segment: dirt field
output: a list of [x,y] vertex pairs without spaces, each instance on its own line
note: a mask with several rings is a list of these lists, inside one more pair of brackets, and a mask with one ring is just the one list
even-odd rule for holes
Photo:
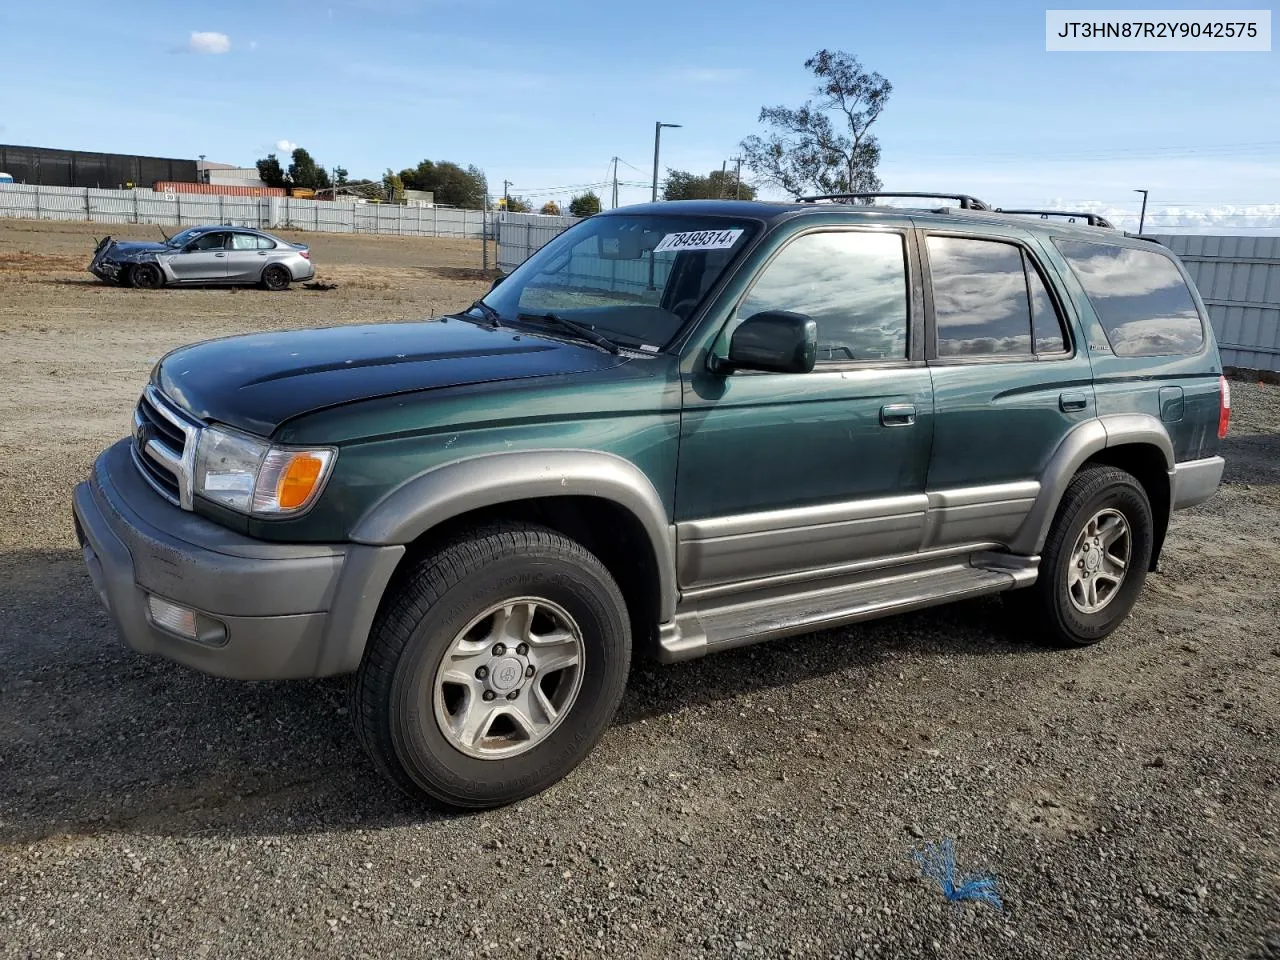
[[[0,957],[737,957],[1280,958],[1280,387],[1237,382],[1227,482],[1215,500],[1176,518],[1163,564],[1127,625],[1094,650],[1051,653],[1025,642],[998,600],[980,601],[634,673],[619,720],[587,763],[552,791],[503,811],[459,818],[424,813],[382,785],[349,732],[341,681],[251,685],[215,680],[132,654],[118,642],[90,587],[70,524],[70,492],[102,448],[123,434],[148,367],[168,348],[200,338],[268,328],[414,318],[464,306],[485,289],[474,243],[307,234],[321,277],[340,283],[336,291],[136,291],[102,286],[84,271],[99,226],[0,221]],[[908,857],[913,847],[954,836],[961,871],[995,875],[1004,907],[948,903]]]

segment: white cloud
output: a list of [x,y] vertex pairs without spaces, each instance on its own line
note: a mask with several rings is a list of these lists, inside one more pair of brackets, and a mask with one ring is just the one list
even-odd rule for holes
[[229,52],[231,45],[230,36],[217,32],[191,32],[188,49],[192,52],[202,54],[221,54]]
[[[1272,230],[1280,228],[1280,203],[1247,204],[1243,205],[1217,204],[1210,201],[1193,205],[1148,205],[1144,233],[1158,233],[1167,228],[1230,232],[1239,228]],[[1097,201],[1090,201],[1070,207],[1081,211],[1101,214],[1123,229],[1136,231],[1139,223],[1138,205],[1121,206]],[[1062,209],[1060,202],[1054,209]]]
[[276,150],[285,153],[291,153],[297,148],[298,144],[286,139],[280,139],[275,142],[275,146]]

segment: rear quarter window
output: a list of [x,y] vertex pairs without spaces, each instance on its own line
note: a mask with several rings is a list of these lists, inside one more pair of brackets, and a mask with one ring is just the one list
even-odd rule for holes
[[1112,350],[1118,356],[1160,356],[1196,354],[1204,345],[1203,322],[1188,286],[1173,261],[1161,253],[1101,242],[1055,239],[1055,244],[1084,289],[1105,332]]

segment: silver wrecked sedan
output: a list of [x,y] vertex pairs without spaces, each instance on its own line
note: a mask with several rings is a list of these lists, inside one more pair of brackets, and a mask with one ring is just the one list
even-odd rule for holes
[[167,285],[260,285],[269,290],[285,290],[292,282],[309,280],[316,276],[308,245],[289,242],[253,228],[219,225],[189,227],[163,241],[124,241],[105,236],[97,245],[88,270],[105,281],[152,290]]

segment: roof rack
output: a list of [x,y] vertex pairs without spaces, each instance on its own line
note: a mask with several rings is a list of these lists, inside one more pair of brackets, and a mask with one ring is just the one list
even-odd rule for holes
[[810,202],[830,200],[863,199],[881,197],[916,198],[947,199],[958,201],[962,209],[983,210],[990,211],[991,207],[986,202],[969,195],[961,194],[911,192],[859,192],[857,193],[842,193],[812,196],[803,196],[796,198],[801,202]]
[[1020,215],[1038,215],[1043,219],[1053,216],[1067,217],[1072,220],[1083,219],[1087,221],[1088,225],[1115,229],[1114,224],[1106,218],[1098,214],[1086,212],[1023,209],[1007,210],[998,207],[995,212]]

